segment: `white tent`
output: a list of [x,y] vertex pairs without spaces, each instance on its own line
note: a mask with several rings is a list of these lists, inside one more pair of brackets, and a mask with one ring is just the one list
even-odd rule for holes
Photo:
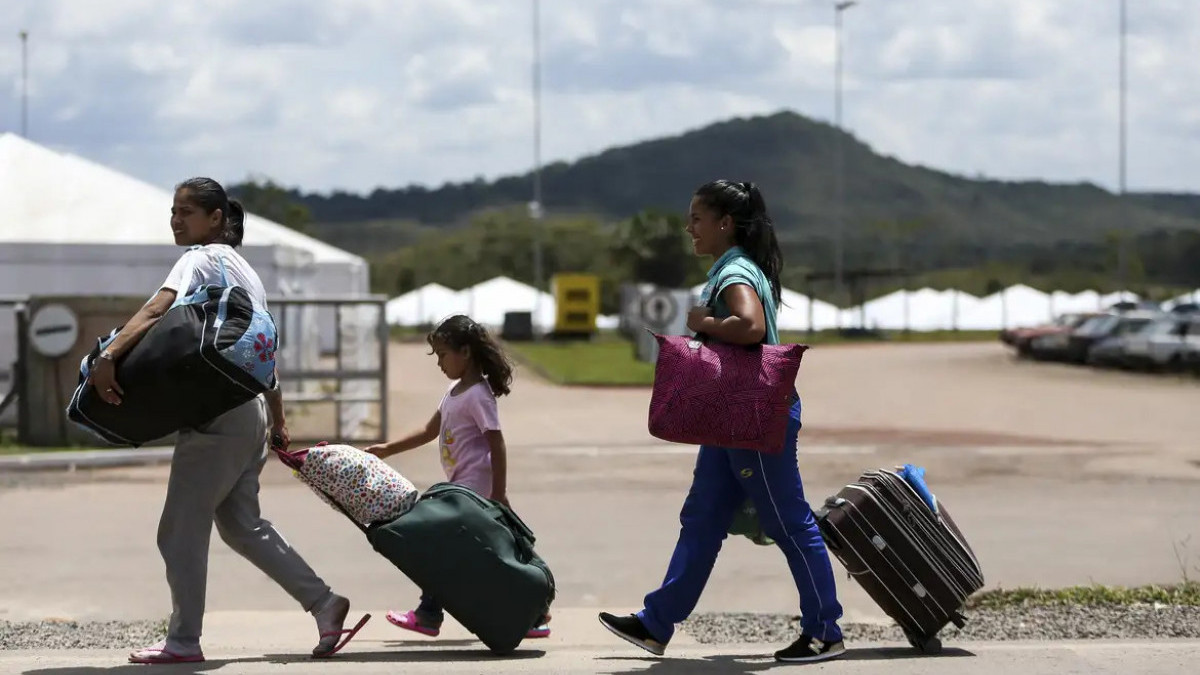
[[1032,325],[1043,324],[1053,319],[1049,295],[1043,292],[1021,284],[1017,284],[982,299],[962,315],[958,328],[968,330],[994,330]]
[[814,330],[823,330],[834,329],[839,326],[839,309],[830,303],[818,299],[812,300],[807,296],[783,287],[781,292],[782,302],[777,319],[777,326],[779,330],[793,331],[809,331],[811,311],[811,323]]
[[[58,153],[10,133],[0,135],[0,243],[78,244],[97,245],[131,244],[175,246],[168,222],[173,193],[77,156]],[[283,245],[309,253],[318,267],[316,283],[323,294],[359,294],[367,292],[367,268],[364,259],[269,220],[250,214],[245,223],[245,245]]]
[[911,326],[910,320],[913,298],[917,293],[902,289],[863,303],[861,310],[863,323],[866,327],[890,330],[903,329]]
[[[70,295],[151,295],[182,251],[174,243],[169,223],[173,195],[171,189],[154,186],[77,156],[57,152],[12,134],[2,134],[0,144],[0,293],[13,296],[52,293]],[[250,213],[245,222],[244,255],[258,271],[269,294],[280,296],[315,295],[362,296],[368,292],[368,268],[364,259]],[[303,349],[307,363],[321,346],[327,350],[335,344],[338,328],[332,309],[280,312],[276,318],[290,337],[281,357],[292,349]],[[0,311],[0,369],[6,369],[16,356],[11,313]]]
[[1093,290],[1086,290],[1076,294],[1072,294],[1062,291],[1055,291],[1050,294],[1051,310],[1054,315],[1074,313],[1095,312],[1103,309],[1100,293]]
[[841,312],[843,326],[857,326],[860,321],[868,328],[888,330],[937,331],[958,328],[959,317],[973,308],[980,301],[976,297],[961,291],[950,289],[940,291],[926,287],[915,291],[899,290],[866,302],[860,307],[852,307]]
[[1141,299],[1137,294],[1127,290],[1125,291],[1118,291],[1101,296],[1100,301],[1101,309],[1106,309],[1120,302],[1137,302]]
[[1178,305],[1196,303],[1200,303],[1200,288],[1168,300],[1162,304],[1163,309],[1169,311]]
[[954,330],[961,328],[962,317],[972,311],[980,303],[980,298],[956,289],[937,291],[930,289],[920,289],[911,301],[911,329],[918,331]]
[[465,304],[465,312],[478,322],[495,330],[503,326],[505,314],[509,312],[532,312],[534,328],[541,331],[551,331],[555,324],[555,301],[553,296],[507,277],[500,276],[460,291],[459,295]]
[[[810,312],[810,299],[804,295],[786,288],[781,288],[782,303],[778,309],[777,322],[777,329],[783,331],[805,331],[809,330]],[[819,299],[811,302],[811,319],[816,331],[839,328],[839,309],[835,306]],[[707,284],[700,283],[690,289],[698,297]]]
[[[461,291],[454,291],[438,283],[432,283],[388,300],[386,311],[387,320],[390,325],[412,326],[437,323],[454,314],[465,314],[494,329],[501,329],[505,312],[534,311],[535,302],[541,301],[536,311],[535,326],[539,331],[549,331],[554,328],[556,316],[556,300],[548,293],[536,293],[534,288],[505,277],[498,277]],[[619,317],[599,315],[596,319],[596,328],[602,330],[615,330],[619,324]]]
[[390,325],[413,326],[425,324],[434,324],[451,315],[468,312],[466,299],[462,294],[437,283],[432,283],[391,299],[387,303],[386,310],[387,320]]

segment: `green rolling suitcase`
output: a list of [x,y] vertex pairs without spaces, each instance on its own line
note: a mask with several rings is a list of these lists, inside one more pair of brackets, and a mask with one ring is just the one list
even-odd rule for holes
[[550,569],[534,551],[535,535],[512,510],[461,485],[440,482],[427,489],[409,511],[390,522],[374,524],[366,529],[367,538],[374,548],[442,606],[455,619],[497,654],[510,654],[548,611],[555,596],[555,583]]

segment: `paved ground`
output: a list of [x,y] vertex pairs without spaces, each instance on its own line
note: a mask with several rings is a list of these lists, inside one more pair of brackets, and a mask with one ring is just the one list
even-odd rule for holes
[[[864,469],[912,461],[926,467],[932,487],[963,529],[981,560],[989,586],[1170,582],[1200,575],[1200,454],[1200,382],[1014,362],[996,345],[816,347],[807,354],[799,382],[805,405],[801,465],[810,499],[818,503]],[[514,505],[539,535],[539,549],[556,571],[561,613],[633,610],[660,579],[678,527],[677,514],[690,477],[694,448],[659,443],[645,433],[646,390],[562,390],[520,373],[512,398],[502,399],[501,412],[511,450],[510,492]],[[0,619],[161,618],[170,606],[153,537],[165,484],[164,467],[0,477]],[[362,536],[275,462],[264,474],[263,509],[333,587],[374,611],[414,604],[418,590],[367,545]],[[699,611],[797,611],[782,555],[738,539],[727,542]],[[280,612],[253,635],[276,635],[284,620],[305,622],[284,594],[220,543],[213,544],[208,605],[214,617],[245,611]],[[1200,654],[1191,642],[1161,647],[971,646],[990,669],[1017,662],[1099,673],[1097,666],[1151,660],[1165,668],[1181,654]],[[447,384],[421,346],[395,346],[390,376],[393,434],[425,422]],[[605,660],[602,656],[578,672],[753,672],[766,664],[708,659],[691,670],[657,662]],[[392,462],[421,486],[441,479],[435,451],[426,447]],[[593,643],[621,657],[634,655],[583,619],[576,637],[562,649],[601,656]],[[880,612],[843,573],[838,578],[848,620],[881,620]],[[224,643],[209,625],[210,654],[263,654],[236,632]],[[547,673],[577,661],[548,644],[545,657],[520,663]],[[29,670],[29,657],[0,651],[0,672]],[[763,647],[700,647],[688,655],[763,653]],[[269,672],[282,667],[262,662],[239,665],[235,672]],[[919,672],[951,672],[957,659],[940,659]],[[397,640],[379,614],[372,626],[384,640]],[[837,666],[847,672],[875,667],[866,658]],[[371,663],[359,663],[353,672],[373,672]],[[102,653],[87,663],[114,663]],[[902,660],[887,666],[905,673]],[[378,650],[365,641],[357,650]]]
[[[168,668],[165,672],[262,673],[352,673],[356,674],[431,673],[553,673],[685,675],[712,673],[731,674],[798,671],[843,674],[886,672],[890,675],[1010,675],[1015,667],[1025,675],[1058,675],[1063,673],[1173,675],[1191,670],[1200,654],[1200,641],[1126,642],[1122,643],[1068,642],[959,643],[948,647],[936,657],[917,656],[908,647],[888,644],[858,644],[840,660],[807,668],[773,662],[768,647],[754,644],[698,645],[679,635],[664,658],[655,657],[616,641],[597,626],[593,611],[567,609],[556,614],[558,634],[544,641],[528,641],[513,655],[498,658],[485,651],[462,629],[452,625],[439,640],[403,637],[381,618],[368,624],[347,650],[332,660],[315,662],[306,657],[310,626],[305,617],[292,612],[213,612],[206,626],[210,643],[205,664]],[[146,667],[123,664],[127,650],[59,652],[0,652],[0,672],[33,675],[109,675],[146,672]],[[247,646],[247,635],[255,636],[254,646]]]

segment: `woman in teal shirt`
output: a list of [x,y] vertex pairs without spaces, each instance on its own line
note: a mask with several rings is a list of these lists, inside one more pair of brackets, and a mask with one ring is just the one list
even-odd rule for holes
[[[786,446],[777,454],[705,445],[699,448],[693,482],[680,514],[681,531],[662,586],[645,597],[642,611],[624,617],[602,612],[599,620],[614,634],[657,655],[662,655],[678,623],[684,621],[696,606],[736,512],[748,497],[754,504],[764,533],[775,541],[785,555],[799,594],[802,615],[800,638],[774,655],[781,662],[806,662],[826,660],[845,653],[838,621],[842,615],[828,553],[805,495],[797,464],[797,444],[801,406],[798,395],[790,411]],[[779,343],[775,317],[781,298],[780,274],[783,260],[764,200],[756,184],[717,180],[699,187],[691,201],[688,229],[696,255],[714,257],[700,306],[690,311],[687,328],[715,340],[735,344]]]

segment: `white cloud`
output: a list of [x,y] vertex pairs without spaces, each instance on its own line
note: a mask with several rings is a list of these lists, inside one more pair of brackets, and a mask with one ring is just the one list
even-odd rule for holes
[[[0,21],[0,36],[13,35],[9,49],[0,49],[0,130],[16,130],[19,117],[19,29],[30,29],[31,137],[39,142],[95,159],[164,186],[203,172],[233,182],[254,173],[312,190],[360,190],[524,172],[532,165],[529,0],[289,0],[156,2],[152,0],[9,0]],[[865,0],[844,14],[845,124],[860,140],[905,161],[968,174],[1117,184],[1117,0]],[[544,161],[571,159],[615,145],[679,132],[721,119],[790,108],[825,121],[833,116],[833,38],[831,3],[820,0],[589,0],[585,3],[542,0]],[[1200,99],[1194,55],[1200,52],[1200,16],[1191,0],[1129,1],[1129,185],[1135,189],[1200,190]]]

